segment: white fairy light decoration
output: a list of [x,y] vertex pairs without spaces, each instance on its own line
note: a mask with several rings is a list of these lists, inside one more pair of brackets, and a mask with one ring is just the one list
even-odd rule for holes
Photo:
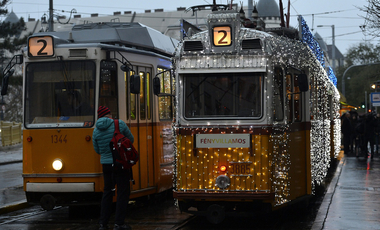
[[[294,68],[307,71],[310,84],[309,112],[310,118],[310,138],[305,149],[310,149],[310,186],[313,193],[315,186],[323,182],[330,165],[331,151],[335,157],[339,153],[340,145],[339,94],[333,83],[330,81],[327,73],[310,48],[303,42],[280,36],[275,36],[261,31],[244,28],[239,28],[233,38],[235,46],[229,50],[218,52],[212,43],[209,31],[197,33],[187,40],[180,43],[173,59],[173,65],[177,74],[176,79],[177,92],[175,100],[176,108],[176,117],[173,127],[173,132],[176,136],[175,143],[176,170],[174,179],[175,191],[182,192],[211,192],[218,193],[239,192],[274,193],[275,200],[273,205],[278,206],[290,201],[292,194],[291,188],[294,181],[290,176],[292,164],[291,148],[292,142],[291,123],[286,112],[282,121],[276,121],[273,112],[275,107],[274,82],[274,67],[280,66],[286,69]],[[220,120],[210,120],[202,121],[202,119],[186,120],[183,113],[184,89],[184,83],[181,73],[193,73],[240,72],[242,71],[265,72],[264,86],[262,92],[264,104],[263,109],[263,118],[253,125],[251,120],[235,120],[233,125],[230,121]],[[247,133],[251,135],[251,149],[231,148],[227,149],[219,148],[195,148],[195,134],[216,134],[234,134]],[[222,174],[219,168],[222,163],[229,166],[228,170],[233,171],[235,166],[242,171],[244,162],[252,162],[252,168],[247,172],[231,173],[227,171],[224,175],[230,176],[231,182],[227,189],[221,189],[214,184],[217,176]],[[236,18],[235,14],[211,14],[208,19],[208,23],[235,23]],[[243,49],[241,41],[248,39],[260,39],[261,49]],[[184,50],[184,44],[189,41],[200,41],[203,47],[201,51]],[[289,106],[289,98],[284,96],[284,111],[290,110]]]

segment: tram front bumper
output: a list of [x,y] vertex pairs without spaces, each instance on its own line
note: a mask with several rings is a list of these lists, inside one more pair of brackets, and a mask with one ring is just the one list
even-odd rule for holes
[[93,183],[26,183],[26,187],[25,191],[28,192],[94,192],[95,190],[95,184]]

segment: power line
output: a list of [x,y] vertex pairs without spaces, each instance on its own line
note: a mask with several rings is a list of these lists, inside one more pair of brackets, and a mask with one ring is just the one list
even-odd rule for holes
[[301,15],[303,16],[315,16],[319,15],[332,14],[344,12],[349,11],[353,11],[358,9],[349,9],[347,10],[342,10],[334,11],[324,12],[318,13],[306,14]]
[[337,17],[333,16],[317,16],[317,18],[332,18],[345,19],[349,19],[360,20],[358,19],[363,20],[363,18],[358,16],[359,17],[343,17],[335,16]]
[[[355,31],[357,32],[352,32],[343,34],[335,35],[335,37],[337,37],[349,35],[353,34],[362,33],[362,31]],[[324,38],[332,38],[332,36],[327,36]]]
[[[47,10],[46,10],[47,12],[49,5],[47,0],[46,3],[38,3],[32,2],[34,3],[28,2],[24,2],[12,1],[11,4],[16,4],[33,5],[45,5]],[[87,5],[70,5],[64,4],[54,3],[54,6],[62,6],[71,8],[74,7],[80,7],[89,8],[89,6]],[[108,6],[99,6],[91,5],[91,8],[98,8],[102,9],[107,8],[111,9],[120,10],[120,7]],[[127,8],[130,9],[134,9],[143,10],[146,8]]]

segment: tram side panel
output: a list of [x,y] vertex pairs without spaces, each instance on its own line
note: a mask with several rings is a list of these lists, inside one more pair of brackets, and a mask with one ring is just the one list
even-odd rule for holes
[[162,192],[173,187],[174,157],[174,139],[173,135],[172,122],[174,114],[173,109],[173,96],[169,96],[174,94],[174,78],[171,74],[170,67],[172,62],[160,60],[161,62],[157,64],[156,73],[153,77],[156,75],[161,79],[161,87],[165,93],[170,95],[158,96],[154,96],[153,101],[155,109],[154,112],[154,142],[154,147],[153,151],[155,152],[154,159],[154,169],[157,176],[156,178],[158,187],[156,192]]
[[289,196],[290,200],[293,200],[300,196],[310,195],[309,187],[310,181],[309,175],[310,167],[309,163],[310,161],[310,147],[309,143],[310,129],[303,128],[302,130],[290,132],[289,137],[289,154],[291,165],[289,173],[291,178],[290,189],[291,192]]
[[[164,145],[167,141],[163,140],[165,136],[172,136],[171,131],[168,135],[164,130],[171,130],[171,120],[163,119],[160,115],[161,110],[166,111],[169,105],[162,103],[152,96],[152,78],[158,73],[170,68],[171,63],[169,59],[158,55],[144,55],[143,51],[142,53],[128,53],[126,54],[130,60],[133,68],[124,78],[119,78],[119,87],[120,93],[126,91],[126,97],[121,93],[119,100],[121,117],[123,117],[123,112],[126,111],[125,115],[127,122],[135,139],[134,145],[140,153],[140,160],[133,168],[133,175],[135,182],[132,186],[131,198],[163,191],[172,188],[172,178],[173,168],[172,161],[168,163],[163,162],[164,154],[168,155]],[[129,93],[129,77],[137,74],[140,78],[140,94],[137,95]],[[174,154],[171,150],[170,154]]]

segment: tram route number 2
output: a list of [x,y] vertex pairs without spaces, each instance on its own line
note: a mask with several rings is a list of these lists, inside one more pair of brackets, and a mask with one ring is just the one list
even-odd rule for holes
[[28,40],[28,56],[31,57],[49,57],[54,56],[54,50],[53,37],[49,36],[38,36],[34,37],[30,37]]
[[251,163],[232,163],[231,165],[230,163],[229,173],[234,174],[249,174],[251,173],[250,164]]
[[213,30],[213,42],[215,46],[227,46],[231,45],[231,27],[227,26],[220,26],[218,27],[214,27]]
[[51,143],[55,144],[60,143],[67,143],[67,135],[51,135]]

